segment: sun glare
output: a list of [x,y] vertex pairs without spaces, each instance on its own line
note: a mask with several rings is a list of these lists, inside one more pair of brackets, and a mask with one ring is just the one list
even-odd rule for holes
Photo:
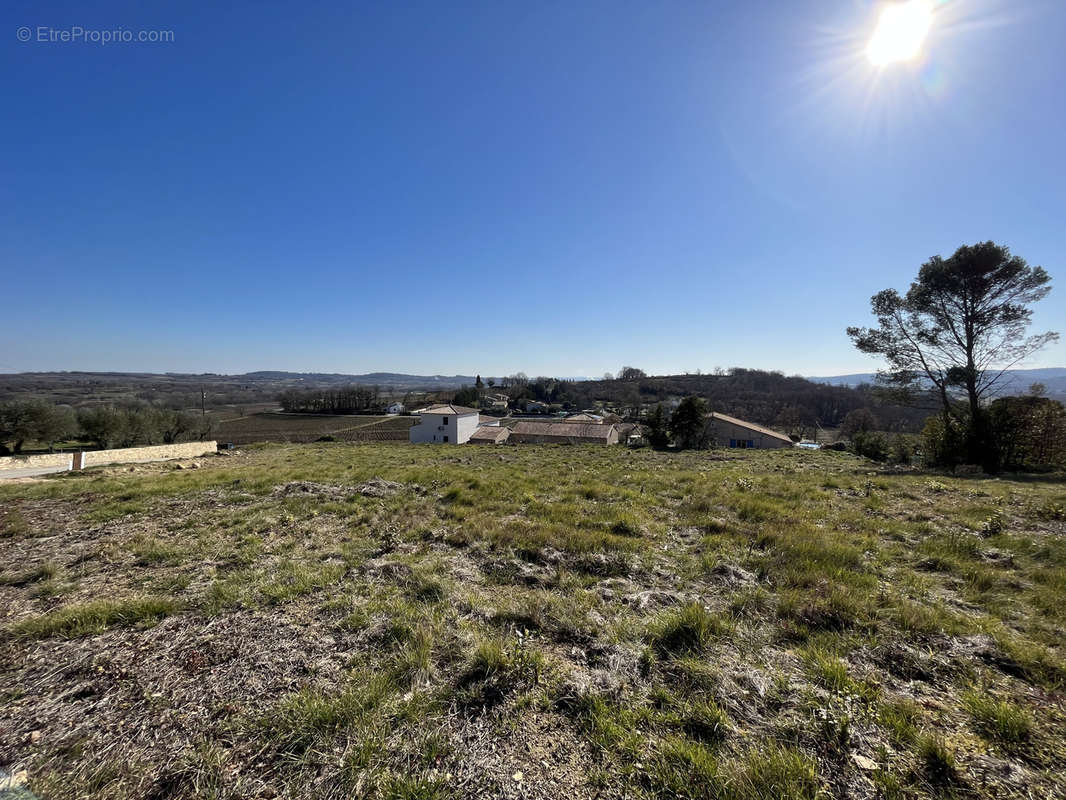
[[866,54],[871,63],[880,67],[896,62],[909,60],[917,56],[932,24],[932,3],[928,0],[909,0],[905,2],[898,2],[888,6],[882,11],[875,31],[866,48]]

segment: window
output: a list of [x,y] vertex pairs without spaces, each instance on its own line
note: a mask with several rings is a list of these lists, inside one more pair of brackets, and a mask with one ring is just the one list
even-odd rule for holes
[[754,448],[754,440],[750,439],[747,442],[747,447],[750,448]]
[[442,424],[446,426],[448,423],[449,418],[446,416],[442,418],[444,419],[443,420]]
[[449,439],[448,435],[444,435],[443,437],[443,441],[444,443],[448,443],[449,441]]
[[730,448],[736,448],[737,446],[737,440],[735,439],[730,439]]

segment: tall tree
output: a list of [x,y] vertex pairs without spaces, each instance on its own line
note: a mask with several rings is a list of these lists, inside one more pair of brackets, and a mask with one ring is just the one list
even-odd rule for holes
[[669,427],[670,432],[676,444],[683,448],[692,448],[701,449],[708,444],[707,407],[704,401],[697,397],[687,397],[680,403],[671,416]]
[[[870,307],[879,324],[876,328],[849,327],[847,333],[859,350],[884,357],[889,368],[878,373],[881,381],[913,396],[917,389],[932,389],[940,399],[943,425],[963,428],[967,460],[995,470],[995,452],[983,403],[1007,370],[1059,337],[1054,331],[1025,336],[1032,317],[1031,305],[1048,295],[1050,279],[1043,267],[1030,267],[1024,259],[1012,255],[1008,248],[989,241],[959,248],[948,260],[935,256],[921,266],[918,276],[904,296],[889,288],[873,296]],[[955,402],[960,393],[965,402]]]
[[660,448],[668,446],[670,436],[669,431],[669,419],[661,404],[657,404],[648,415],[646,421],[648,432],[648,441],[653,447]]

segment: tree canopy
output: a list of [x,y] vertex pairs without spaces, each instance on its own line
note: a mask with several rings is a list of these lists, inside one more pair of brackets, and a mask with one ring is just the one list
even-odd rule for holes
[[1007,370],[1059,337],[1052,331],[1026,336],[1032,317],[1031,305],[1048,295],[1050,279],[1043,267],[1030,267],[1024,259],[1011,254],[1008,248],[990,241],[960,248],[948,259],[936,255],[924,264],[905,295],[888,288],[871,297],[871,309],[879,325],[871,328],[849,327],[846,331],[861,352],[882,356],[888,364],[878,377],[885,384],[912,396],[918,389],[934,390],[940,401],[944,426],[960,426],[964,431],[964,456],[970,461],[994,468],[995,449],[989,439],[987,421],[982,406]]

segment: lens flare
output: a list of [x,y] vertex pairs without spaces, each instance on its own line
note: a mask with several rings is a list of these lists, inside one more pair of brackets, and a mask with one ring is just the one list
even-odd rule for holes
[[911,0],[890,5],[882,11],[875,31],[866,48],[866,55],[870,62],[876,66],[881,67],[896,62],[911,60],[917,56],[932,24],[932,3],[928,0]]

